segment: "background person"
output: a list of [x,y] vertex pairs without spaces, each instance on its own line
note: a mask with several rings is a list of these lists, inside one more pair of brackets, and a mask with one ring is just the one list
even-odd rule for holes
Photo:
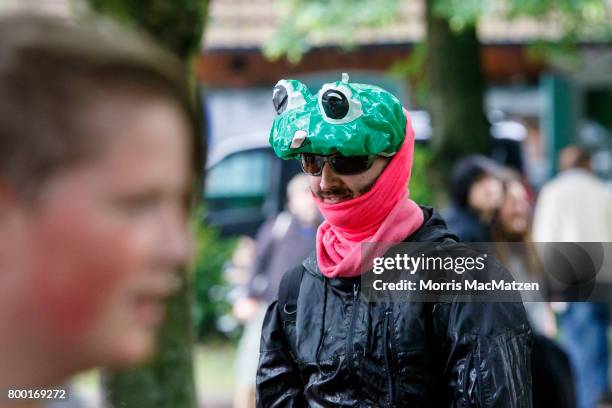
[[503,192],[503,187],[500,179],[501,173],[501,167],[492,160],[482,155],[470,155],[456,162],[453,167],[450,180],[451,206],[442,214],[450,230],[454,232],[462,242],[489,242],[491,238],[490,225],[493,216],[501,204]]
[[[612,195],[603,182],[592,174],[590,166],[590,154],[585,150],[577,146],[569,146],[561,151],[559,158],[559,166],[561,173],[543,187],[539,195],[535,211],[533,237],[536,242],[612,242]],[[594,408],[606,391],[608,384],[608,352],[607,329],[610,321],[609,304],[602,304],[587,302],[573,302],[567,304],[567,309],[560,314],[559,321],[562,341],[570,357],[576,380],[575,387],[579,408]]]
[[576,408],[576,401],[574,389],[574,381],[568,356],[559,346],[555,339],[557,332],[555,316],[549,302],[546,301],[547,289],[547,280],[531,236],[532,207],[527,190],[516,172],[505,168],[502,179],[504,195],[499,209],[493,218],[492,233],[496,257],[509,269],[515,280],[525,282],[537,282],[541,288],[536,299],[524,295],[524,304],[530,324],[534,332],[534,339],[531,363],[533,386],[533,408],[553,407],[564,408]]
[[259,346],[264,315],[268,306],[275,298],[281,278],[286,271],[300,264],[303,259],[314,250],[316,230],[321,218],[318,208],[312,199],[307,177],[300,173],[290,180],[287,190],[287,210],[262,225],[256,237],[256,252],[246,296],[234,304],[234,315],[246,325],[237,351],[236,376],[238,385],[234,404],[235,408],[255,406],[255,380],[259,355]]
[[191,240],[187,224],[191,192],[200,170],[197,136],[182,66],[154,45],[130,32],[108,24],[70,22],[51,17],[24,15],[0,16],[0,230],[0,388],[47,388],[61,384],[75,372],[97,366],[125,367],[144,361],[155,349],[155,331],[164,316],[164,299],[176,291],[183,278],[177,273],[185,268],[191,256]]
[[[502,177],[503,193],[501,204],[493,218],[491,230],[498,258],[512,273],[516,280],[526,282],[538,282],[544,294],[547,286],[546,279],[531,238],[532,216],[532,207],[527,190],[516,172],[509,169],[505,169]],[[554,339],[557,333],[555,317],[549,303],[542,300],[524,303],[533,331]]]

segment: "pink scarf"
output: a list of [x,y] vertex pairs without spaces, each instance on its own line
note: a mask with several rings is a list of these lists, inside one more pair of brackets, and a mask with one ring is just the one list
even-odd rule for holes
[[[317,231],[316,249],[318,265],[322,273],[329,278],[357,276],[370,269],[374,258],[383,255],[393,244],[401,242],[419,228],[424,222],[423,212],[417,204],[408,198],[409,194],[408,187],[413,159],[414,134],[408,114],[405,110],[407,122],[405,139],[401,147],[378,178],[370,191],[354,199],[336,204],[325,204],[315,196],[319,208],[325,219]],[[363,242],[374,242],[381,245],[359,246]]]

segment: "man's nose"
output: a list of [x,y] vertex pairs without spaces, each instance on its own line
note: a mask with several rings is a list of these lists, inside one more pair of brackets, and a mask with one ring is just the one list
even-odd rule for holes
[[321,190],[328,190],[339,185],[340,180],[335,172],[331,168],[328,163],[324,163],[322,170],[321,176],[320,185]]

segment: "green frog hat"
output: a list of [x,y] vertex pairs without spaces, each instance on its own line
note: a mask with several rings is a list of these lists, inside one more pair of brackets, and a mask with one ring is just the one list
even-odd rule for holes
[[327,155],[338,153],[345,156],[362,155],[370,155],[393,156],[401,147],[406,131],[407,120],[400,101],[393,95],[381,88],[367,84],[349,83],[348,74],[344,73],[341,81],[325,84],[314,97],[305,85],[296,80],[280,80],[274,88],[273,95],[273,104],[278,115],[275,119],[271,128],[269,140],[277,156],[284,159],[294,158],[298,155],[304,153]]

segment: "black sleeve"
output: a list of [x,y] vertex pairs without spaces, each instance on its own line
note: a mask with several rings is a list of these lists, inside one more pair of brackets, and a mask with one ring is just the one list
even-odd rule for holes
[[439,309],[446,316],[439,318],[448,321],[445,350],[444,383],[446,384],[445,405],[455,407],[479,407],[528,408],[532,407],[532,386],[530,362],[532,335],[522,303],[459,303],[447,305]]
[[279,311],[278,301],[274,301],[268,308],[263,324],[260,348],[260,355],[256,381],[257,401],[257,407],[306,407],[303,395],[303,388],[297,365],[291,355],[283,329]]
[[[453,407],[506,408],[532,408],[531,350],[532,346],[532,333],[520,295],[516,290],[497,294],[477,294],[472,298],[434,304],[431,314],[434,344],[436,344],[438,364],[443,374],[438,405]],[[505,267],[491,255],[487,260],[485,269],[463,274],[463,280],[475,279],[481,282],[496,280],[512,281],[512,277]],[[473,250],[458,243],[448,248],[454,256],[460,255],[473,256]]]

